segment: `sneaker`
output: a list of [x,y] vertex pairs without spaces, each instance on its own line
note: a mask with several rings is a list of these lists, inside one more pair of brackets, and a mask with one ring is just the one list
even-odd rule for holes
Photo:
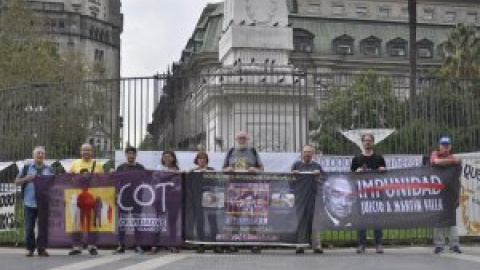
[[152,247],[150,253],[148,254],[153,255],[154,255],[160,252],[160,248],[158,247]]
[[444,248],[442,247],[435,247],[434,252],[434,254],[438,254],[442,252],[443,252]]
[[255,254],[257,254],[261,253],[261,248],[259,247],[253,247],[252,249],[251,247],[251,252]]
[[26,255],[24,256],[29,257],[33,257],[34,255],[34,251],[28,251]]
[[121,246],[118,246],[116,250],[112,253],[115,255],[122,254],[124,254],[126,250],[124,245],[119,245]]
[[94,256],[98,255],[98,251],[96,247],[93,247],[89,248],[89,254],[93,256]]
[[296,254],[304,254],[304,248],[296,248]]
[[383,247],[381,245],[377,245],[376,248],[376,253],[379,254],[383,254],[384,252]]
[[460,246],[453,246],[455,247],[451,247],[450,250],[455,253],[461,254],[462,252],[459,247]]
[[317,254],[323,254],[324,252],[322,248],[320,247],[316,247],[318,248],[314,248],[313,252]]
[[44,249],[39,249],[38,252],[38,256],[43,257],[48,257],[50,256],[48,252]]
[[82,251],[78,249],[72,249],[69,253],[70,256],[79,255],[83,252]]
[[135,252],[139,254],[144,254],[145,253],[143,249],[141,248],[143,247],[138,246],[136,247],[135,248]]
[[356,253],[360,254],[365,253],[365,246],[361,245],[357,247]]

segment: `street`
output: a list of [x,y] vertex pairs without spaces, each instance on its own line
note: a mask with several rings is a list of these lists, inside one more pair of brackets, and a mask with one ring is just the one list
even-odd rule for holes
[[463,247],[464,254],[457,254],[446,252],[439,255],[433,255],[431,247],[409,247],[407,248],[385,248],[386,253],[382,255],[376,255],[372,249],[367,250],[366,254],[360,255],[356,254],[354,249],[327,249],[324,255],[315,255],[309,252],[303,255],[295,255],[293,250],[266,250],[259,254],[254,255],[247,251],[229,255],[208,253],[198,255],[192,251],[183,251],[179,254],[172,254],[164,252],[154,256],[136,254],[130,251],[124,255],[112,255],[111,250],[100,250],[100,256],[93,257],[85,253],[81,256],[73,257],[66,255],[68,250],[49,250],[52,257],[46,258],[35,257],[31,258],[26,258],[22,249],[10,249],[4,248],[0,249],[0,270],[82,270],[86,269],[105,270],[132,270],[136,269],[147,270],[165,269],[174,270],[182,270],[191,269],[200,270],[223,269],[233,270],[254,269],[273,269],[277,270],[290,269],[300,270],[307,269],[318,269],[343,270],[347,269],[372,270],[402,270],[406,269],[413,270],[444,270],[477,269],[480,265],[480,247]]

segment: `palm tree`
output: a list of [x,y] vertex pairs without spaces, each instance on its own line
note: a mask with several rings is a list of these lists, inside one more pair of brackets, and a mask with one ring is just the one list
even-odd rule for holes
[[452,78],[459,79],[472,79],[477,78],[480,74],[480,38],[477,34],[475,26],[469,25],[458,24],[454,30],[449,34],[448,39],[443,45],[443,49],[445,57],[441,70],[442,75]]

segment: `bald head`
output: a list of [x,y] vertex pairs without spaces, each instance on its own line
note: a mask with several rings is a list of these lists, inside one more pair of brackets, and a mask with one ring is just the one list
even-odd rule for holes
[[248,144],[249,137],[248,133],[244,131],[241,131],[237,133],[235,137],[237,143],[237,147],[240,148],[246,148]]
[[85,143],[81,145],[80,151],[81,157],[84,161],[88,162],[92,159],[93,153],[93,149],[92,145],[88,144],[89,143]]

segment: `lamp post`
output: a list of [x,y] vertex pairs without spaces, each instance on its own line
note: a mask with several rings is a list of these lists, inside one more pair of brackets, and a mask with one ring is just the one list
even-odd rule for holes
[[409,39],[410,73],[410,80],[409,87],[410,91],[409,95],[410,101],[410,119],[413,120],[416,118],[416,100],[417,66],[417,56],[416,35],[417,13],[417,0],[408,0],[409,25],[409,32],[410,36]]

